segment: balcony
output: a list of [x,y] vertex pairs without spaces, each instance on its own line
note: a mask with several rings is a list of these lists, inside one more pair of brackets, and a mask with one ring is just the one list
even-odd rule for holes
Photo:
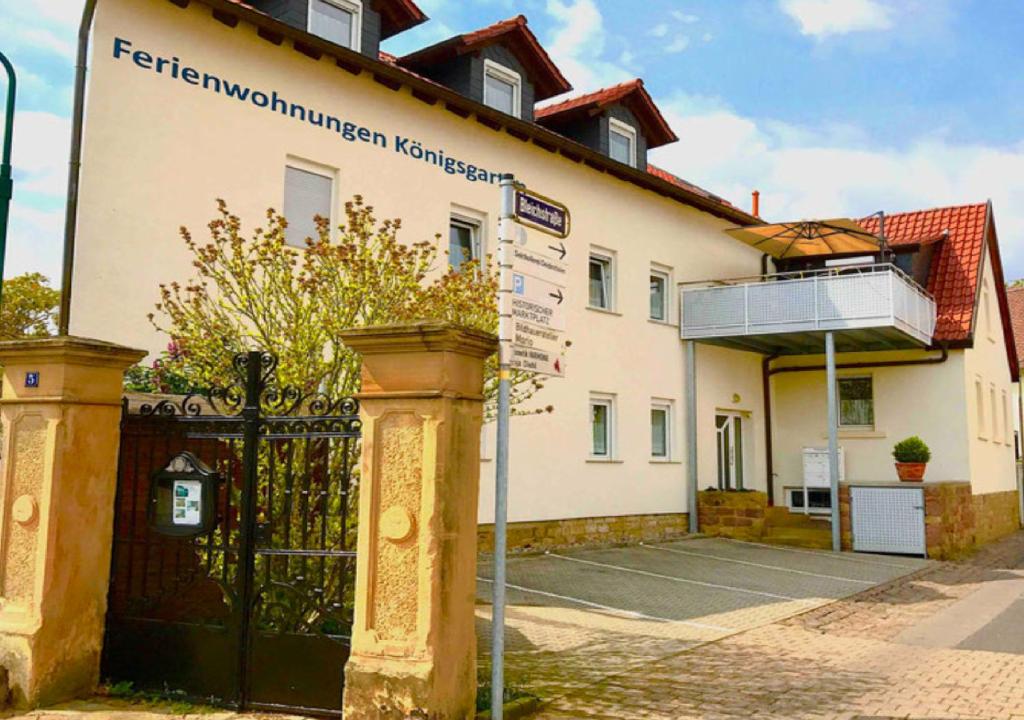
[[907,275],[890,263],[829,268],[824,270],[685,284],[681,288],[681,338],[765,353],[792,354],[815,354],[823,352],[824,332],[833,331],[838,352],[921,348],[931,344],[936,318],[936,307],[933,298]]

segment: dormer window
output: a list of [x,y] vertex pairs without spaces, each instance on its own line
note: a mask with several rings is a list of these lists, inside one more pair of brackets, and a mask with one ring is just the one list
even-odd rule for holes
[[509,68],[485,58],[484,67],[484,81],[483,98],[484,104],[494,109],[516,117],[521,117],[521,106],[522,80],[519,74]]
[[362,0],[309,0],[307,29],[311,33],[336,44],[356,51],[360,50],[362,15]]
[[609,118],[609,156],[613,159],[633,167],[636,167],[636,145],[637,133],[634,127],[613,118]]

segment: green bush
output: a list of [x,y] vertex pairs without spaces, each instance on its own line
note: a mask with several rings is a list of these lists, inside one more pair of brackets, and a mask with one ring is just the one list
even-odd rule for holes
[[897,443],[894,447],[892,454],[896,461],[902,463],[926,463],[930,460],[931,456],[930,450],[926,443],[918,436],[912,436]]

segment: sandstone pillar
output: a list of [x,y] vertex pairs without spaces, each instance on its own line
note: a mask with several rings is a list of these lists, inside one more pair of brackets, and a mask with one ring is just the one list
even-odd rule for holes
[[14,702],[22,707],[46,704],[93,691],[98,680],[108,586],[118,454],[123,370],[143,357],[146,353],[107,343],[71,337],[0,342],[3,381],[0,414],[2,421],[2,469],[0,473],[0,665],[7,669]]
[[345,720],[393,720],[415,718],[463,720],[475,716],[476,644],[474,621],[479,454],[484,360],[498,348],[494,336],[437,323],[421,324],[363,329],[345,333],[343,342],[362,355],[361,417],[363,421],[362,471],[360,480],[358,553],[352,652],[346,668],[344,714]]

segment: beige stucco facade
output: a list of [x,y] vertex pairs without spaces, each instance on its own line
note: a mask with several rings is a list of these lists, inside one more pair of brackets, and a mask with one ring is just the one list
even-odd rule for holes
[[[158,284],[191,277],[190,259],[177,232],[185,224],[200,238],[220,196],[252,227],[261,221],[266,207],[282,208],[286,163],[315,168],[334,177],[335,221],[347,199],[358,192],[384,217],[401,217],[403,237],[411,243],[445,232],[452,212],[475,214],[483,221],[485,252],[496,249],[498,185],[451,174],[396,149],[395,135],[404,136],[495,173],[505,172],[569,206],[573,219],[569,247],[567,378],[548,382],[535,404],[555,406],[553,414],[513,420],[510,520],[685,512],[683,353],[676,325],[678,303],[672,292],[669,323],[649,321],[649,273],[653,265],[668,272],[674,282],[757,273],[761,255],[721,234],[730,223],[462,117],[375,82],[367,72],[355,77],[326,58],[319,61],[262,39],[244,22],[233,28],[211,19],[210,9],[197,2],[184,9],[170,3],[99,0],[94,31],[71,313],[71,330],[159,351],[167,342],[145,319],[158,298]],[[713,448],[715,408],[731,408],[747,413],[748,478],[764,485],[759,355],[701,347],[699,353],[701,443]],[[129,56],[113,57],[117,37],[154,57],[177,58],[184,65],[319,109],[381,134],[388,144],[344,140],[341,135],[177,79],[138,67]],[[614,451],[611,461],[589,461],[589,399],[594,392],[614,396]],[[613,312],[588,309],[588,256],[592,248],[613,255],[615,267]],[[649,416],[652,399],[671,405],[671,453],[668,461],[651,461]],[[493,463],[484,460],[481,476],[481,522],[491,520]],[[714,483],[714,454],[701,452],[701,483]],[[484,441],[484,458],[493,453],[493,442]]]

